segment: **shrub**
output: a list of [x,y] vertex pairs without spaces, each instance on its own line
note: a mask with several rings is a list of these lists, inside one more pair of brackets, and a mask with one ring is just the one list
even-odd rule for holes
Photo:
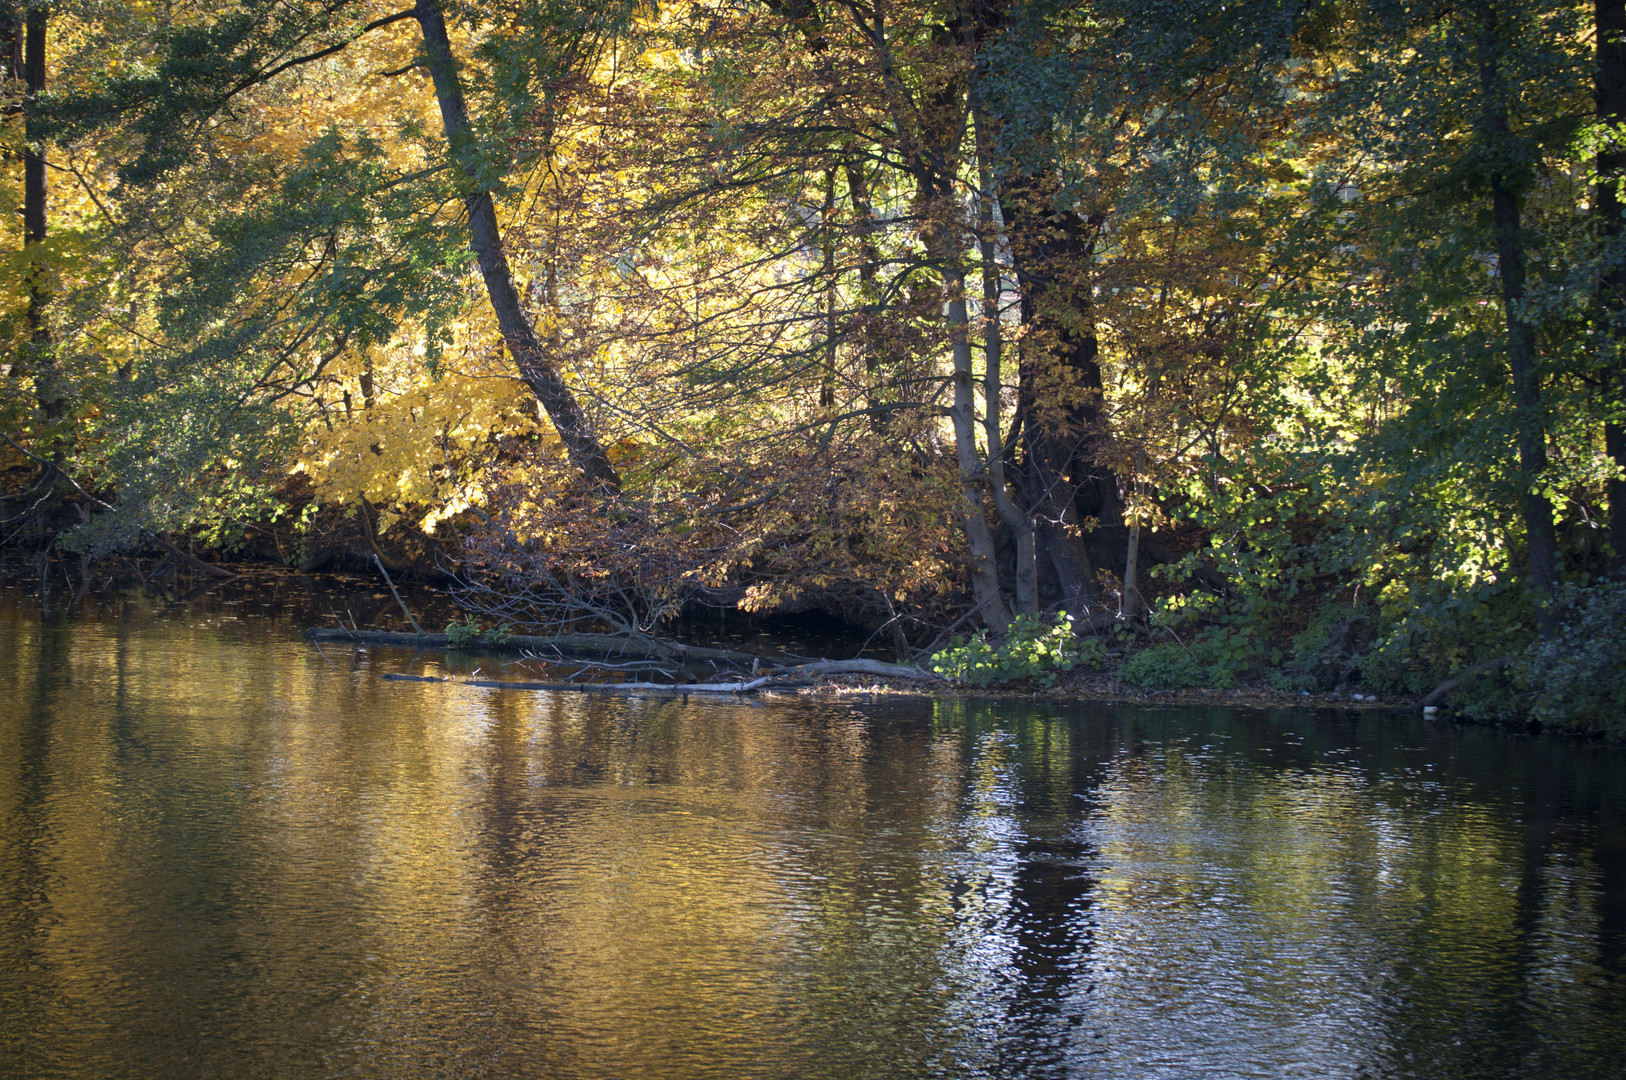
[[1493,656],[1505,655],[1526,645],[1537,614],[1527,590],[1510,580],[1443,597],[1425,598],[1404,610],[1379,618],[1373,647],[1357,659],[1362,683],[1384,693],[1425,693],[1445,678]]
[[462,649],[473,647],[479,640],[482,632],[482,625],[470,615],[466,615],[463,621],[454,621],[447,626],[445,631],[449,648]]
[[1021,615],[1014,620],[1004,640],[996,644],[985,633],[968,640],[961,640],[933,656],[928,664],[932,670],[954,681],[983,686],[1032,679],[1047,687],[1055,685],[1058,675],[1082,664],[1096,664],[1102,659],[1102,647],[1095,638],[1080,638],[1073,634],[1070,615],[1058,614],[1049,623],[1041,617]]
[[1557,632],[1517,653],[1508,671],[1515,685],[1530,695],[1529,718],[1549,727],[1603,733],[1613,739],[1626,740],[1626,581],[1609,581],[1586,588],[1567,587],[1555,602],[1560,608],[1561,624]]
[[1158,689],[1180,689],[1205,685],[1208,681],[1208,673],[1194,652],[1172,641],[1143,649],[1131,655],[1120,670],[1120,679],[1133,685]]

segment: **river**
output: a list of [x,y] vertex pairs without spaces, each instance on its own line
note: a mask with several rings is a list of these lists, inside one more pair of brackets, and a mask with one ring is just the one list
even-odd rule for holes
[[1345,711],[1165,708],[899,696],[603,697],[380,681],[383,671],[438,671],[440,656],[302,643],[298,627],[348,603],[311,585],[179,602],[127,593],[44,618],[31,594],[0,590],[0,1077],[495,1077],[1283,1077],[1626,1078],[1626,751],[1601,745]]

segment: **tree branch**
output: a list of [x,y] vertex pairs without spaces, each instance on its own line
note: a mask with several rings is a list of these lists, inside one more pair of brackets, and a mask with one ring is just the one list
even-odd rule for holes
[[250,86],[265,82],[288,69],[308,63],[342,51],[368,32],[396,22],[414,18],[414,10],[405,10],[375,20],[367,24],[339,43],[305,55],[292,58],[272,68],[259,72],[238,84],[225,96],[229,99]]

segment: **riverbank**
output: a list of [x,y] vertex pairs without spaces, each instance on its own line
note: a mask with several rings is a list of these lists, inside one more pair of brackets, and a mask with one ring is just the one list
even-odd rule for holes
[[[158,610],[188,609],[200,615],[239,607],[280,611],[290,630],[318,635],[325,643],[352,636],[372,646],[391,646],[465,657],[472,668],[485,653],[520,658],[521,649],[553,658],[555,671],[539,673],[550,683],[577,669],[549,650],[566,639],[512,635],[500,649],[488,634],[469,651],[457,650],[446,633],[410,633],[402,602],[425,628],[445,626],[459,616],[446,591],[402,581],[397,599],[380,575],[302,574],[283,566],[242,562],[226,564],[235,576],[226,579],[212,575],[93,581],[89,586],[58,570],[48,598],[52,610],[104,607],[120,599],[138,598]],[[1078,669],[1060,675],[1052,687],[1030,682],[996,687],[953,684],[925,673],[914,678],[871,655],[868,670],[805,672],[792,684],[764,686],[770,692],[837,697],[864,694],[1177,706],[1237,706],[1266,709],[1306,707],[1419,713],[1424,699],[1417,695],[1370,695],[1363,690],[1307,693],[1251,684],[1222,690],[1210,688],[1148,689],[1123,681],[1112,658],[1100,669]],[[751,659],[786,666],[803,664],[821,657],[851,657],[863,651],[864,635],[832,633],[827,624],[810,633],[790,620],[750,620],[740,616],[708,628],[702,642],[666,642],[668,672],[628,672],[614,677],[705,683],[719,680],[721,671],[732,666],[739,681],[750,681]],[[576,651],[612,655],[626,650],[626,640],[602,635],[571,635]],[[39,597],[40,579],[14,573],[10,583]]]
[[[1080,670],[1062,674],[1053,687],[1021,682],[997,686],[977,686],[952,682],[924,669],[863,658],[849,660],[780,654],[775,656],[714,648],[661,639],[638,642],[609,635],[577,634],[543,637],[509,634],[472,640],[460,647],[446,634],[413,634],[323,627],[305,632],[312,642],[345,642],[447,652],[471,651],[527,657],[556,656],[546,662],[565,666],[579,662],[591,670],[596,656],[624,658],[641,653],[651,669],[664,663],[711,664],[714,670],[703,685],[709,689],[839,695],[861,693],[962,697],[1001,697],[1016,700],[1054,700],[1133,704],[1224,705],[1276,708],[1332,705],[1365,710],[1418,710],[1422,700],[1419,696],[1382,696],[1359,691],[1320,693],[1281,691],[1266,687],[1150,689],[1123,682],[1114,672]],[[685,666],[682,677],[665,684],[675,693],[693,689],[694,673]],[[570,684],[513,682],[513,689],[571,689]],[[735,664],[743,674],[733,681],[715,672],[715,664]],[[605,689],[615,684],[587,683],[581,689]],[[657,684],[637,683],[639,690],[662,688]],[[501,686],[500,682],[485,680],[478,685]]]
[[[779,694],[836,698],[857,695],[950,699],[1000,699],[1025,702],[1044,701],[1196,707],[1223,706],[1271,709],[1316,707],[1349,710],[1417,713],[1421,708],[1421,697],[1338,694],[1297,694],[1260,687],[1240,687],[1228,690],[1205,688],[1159,690],[1134,687],[1104,672],[1073,673],[1053,687],[1018,684],[982,687],[950,682],[937,677],[921,677],[869,670],[833,670],[824,672],[797,672],[793,669],[776,678],[715,676],[702,683],[666,682],[599,683],[538,682],[524,679],[483,679],[384,672],[381,678],[398,681],[434,681],[496,689],[569,691],[664,691],[676,694],[697,692]],[[869,666],[863,662],[826,661],[823,666],[838,669],[847,663]],[[418,650],[443,651],[428,640],[415,646]],[[563,668],[571,663],[566,660],[552,662]],[[385,644],[409,647],[396,639]]]
[[1398,696],[1296,693],[1261,687],[1240,687],[1232,689],[1190,688],[1167,690],[1148,689],[1127,684],[1105,672],[1074,672],[1051,687],[1015,685],[996,687],[977,687],[940,682],[929,684],[897,680],[887,683],[855,677],[831,677],[823,685],[802,692],[838,695],[857,693],[899,693],[926,696],[1001,698],[1029,701],[1047,700],[1116,704],[1190,706],[1239,706],[1259,708],[1332,707],[1361,711],[1420,712],[1422,698],[1416,695]]

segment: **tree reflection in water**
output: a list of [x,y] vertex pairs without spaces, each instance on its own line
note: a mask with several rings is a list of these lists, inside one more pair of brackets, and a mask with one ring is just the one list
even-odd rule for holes
[[614,700],[377,681],[377,671],[435,666],[435,658],[328,647],[326,661],[292,636],[296,618],[221,608],[177,613],[135,600],[46,625],[15,601],[0,626],[0,937],[0,1074],[22,1076],[1233,1076],[1622,1076],[1626,863],[1621,751],[1578,743],[1425,727],[1406,718],[1241,710],[1159,710],[980,701],[653,698]]

